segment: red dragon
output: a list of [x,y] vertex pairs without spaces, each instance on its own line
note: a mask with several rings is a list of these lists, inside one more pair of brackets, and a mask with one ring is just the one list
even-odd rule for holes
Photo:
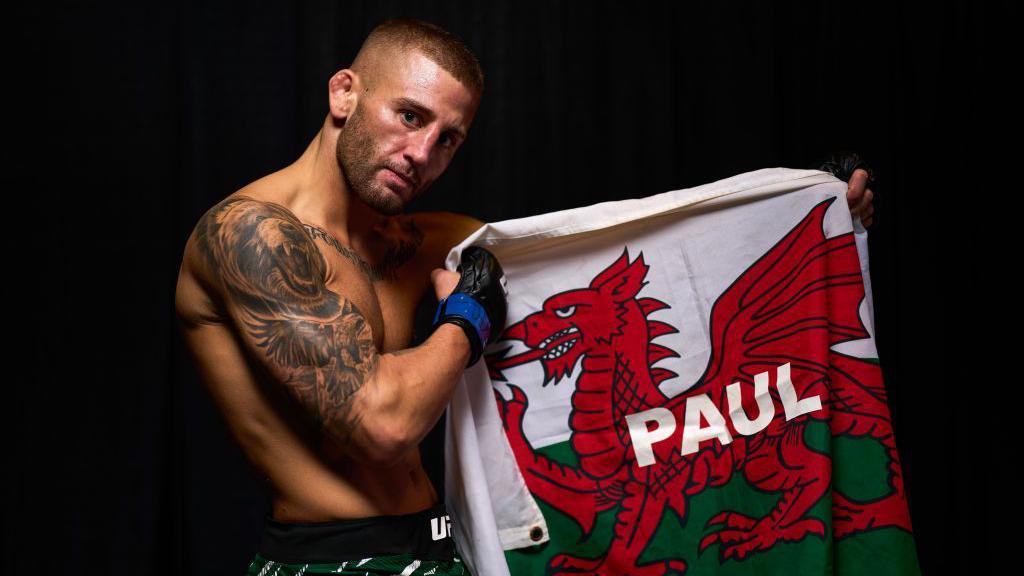
[[[652,340],[678,330],[649,316],[669,305],[652,297],[637,297],[649,269],[641,254],[631,262],[627,250],[584,288],[557,293],[544,302],[542,309],[507,327],[502,338],[522,341],[530,350],[507,358],[509,347],[487,356],[491,380],[505,380],[502,369],[540,360],[546,380],[557,384],[582,359],[582,367],[571,400],[570,445],[578,457],[579,467],[565,466],[533,451],[521,427],[528,401],[521,389],[510,384],[511,400],[495,392],[507,436],[531,493],[578,522],[586,536],[593,529],[597,513],[616,508],[612,542],[601,558],[584,558],[558,553],[548,564],[548,574],[613,574],[648,575],[685,572],[687,563],[681,558],[638,564],[668,505],[685,522],[688,499],[741,473],[756,490],[779,494],[774,509],[760,519],[725,509],[709,521],[699,551],[718,544],[720,561],[741,560],[781,542],[797,542],[810,535],[825,538],[826,525],[806,513],[831,489],[831,458],[806,446],[803,432],[810,418],[827,421],[833,436],[869,436],[888,448],[890,494],[873,501],[859,503],[832,489],[834,539],[839,539],[861,531],[889,526],[912,530],[879,365],[831,350],[838,343],[869,337],[857,312],[865,293],[853,233],[825,238],[822,219],[833,198],[820,203],[724,291],[712,307],[709,330],[712,352],[705,372],[691,388],[670,399],[658,386],[676,373],[653,364],[678,354]],[[681,426],[667,439],[654,445],[655,464],[638,467],[624,416],[656,407],[666,407],[682,423],[686,398],[705,393],[724,415],[728,413],[726,386],[737,381],[743,393],[743,409],[749,416],[759,411],[753,400],[754,375],[789,362],[793,387],[800,398],[819,395],[822,409],[786,421],[777,389],[771,391],[776,415],[762,432],[744,437],[728,422],[733,441],[724,445],[716,439],[701,442],[697,453],[680,454]]]

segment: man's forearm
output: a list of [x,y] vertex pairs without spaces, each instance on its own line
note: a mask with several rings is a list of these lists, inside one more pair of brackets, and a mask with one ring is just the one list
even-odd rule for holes
[[373,417],[381,419],[380,424],[388,429],[389,444],[399,446],[401,452],[416,446],[437,422],[448,403],[454,388],[470,357],[470,345],[466,335],[460,327],[450,323],[443,323],[419,346],[381,355],[375,384],[379,391]]
[[379,355],[367,392],[361,395],[358,413],[364,416],[362,451],[366,457],[391,462],[415,447],[436,423],[449,401],[455,385],[469,361],[478,362],[484,348],[494,335],[501,333],[506,319],[507,299],[503,270],[492,253],[478,246],[470,246],[462,252],[458,282],[452,287],[452,271],[436,270],[431,274],[436,290],[449,292],[449,296],[440,302],[434,321],[436,328],[424,343],[414,348]]

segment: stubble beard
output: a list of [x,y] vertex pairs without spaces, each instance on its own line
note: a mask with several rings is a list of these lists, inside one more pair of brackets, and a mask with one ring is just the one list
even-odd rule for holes
[[342,176],[349,190],[362,202],[377,212],[389,216],[402,214],[405,206],[398,195],[376,180],[375,174],[383,166],[374,166],[375,149],[373,139],[365,128],[362,116],[357,108],[347,120],[338,137],[336,147],[336,157]]

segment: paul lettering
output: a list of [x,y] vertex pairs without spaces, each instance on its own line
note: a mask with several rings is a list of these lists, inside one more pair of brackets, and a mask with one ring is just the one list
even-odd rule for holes
[[[708,394],[700,394],[686,398],[680,455],[695,454],[699,449],[700,442],[717,438],[723,445],[731,443],[733,439],[725,418]],[[644,467],[655,463],[654,444],[669,439],[677,429],[675,414],[667,408],[657,407],[625,416],[638,467]],[[754,396],[758,410],[757,418],[751,420],[743,407],[740,382],[727,385],[728,415],[736,432],[745,436],[753,435],[765,429],[775,416],[775,406],[769,393],[769,371],[754,375]],[[791,365],[787,363],[776,368],[775,385],[782,403],[787,421],[821,409],[820,396],[816,395],[801,399],[797,397],[791,378]]]

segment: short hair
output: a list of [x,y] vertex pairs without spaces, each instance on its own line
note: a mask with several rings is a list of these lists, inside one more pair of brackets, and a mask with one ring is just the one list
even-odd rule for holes
[[417,50],[446,71],[467,88],[479,99],[484,90],[484,76],[478,60],[466,45],[458,37],[436,25],[425,21],[408,18],[389,19],[375,27],[364,41],[352,65],[352,69],[359,72],[361,61],[369,54],[378,50],[396,49],[401,52]]

